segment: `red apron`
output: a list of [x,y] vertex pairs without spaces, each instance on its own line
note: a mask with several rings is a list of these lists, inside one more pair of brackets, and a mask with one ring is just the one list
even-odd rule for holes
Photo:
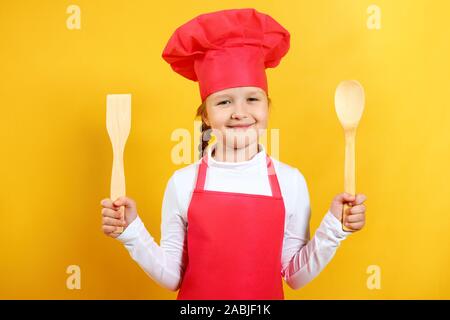
[[188,260],[177,299],[204,300],[212,299],[216,300],[261,299],[271,300],[284,298],[281,271],[281,257],[284,233],[285,209],[277,177],[270,157],[266,154],[268,176],[272,192],[272,196],[204,190],[205,181],[208,164],[208,154],[203,157],[199,167],[195,189],[192,196],[187,215],[187,240]]

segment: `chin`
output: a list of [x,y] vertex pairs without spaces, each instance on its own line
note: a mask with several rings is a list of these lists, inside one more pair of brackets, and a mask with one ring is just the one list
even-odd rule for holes
[[241,138],[231,137],[227,139],[226,144],[229,148],[240,149],[246,148],[251,145],[257,145],[258,141],[257,139],[253,140],[254,139],[250,140],[247,139],[245,140]]

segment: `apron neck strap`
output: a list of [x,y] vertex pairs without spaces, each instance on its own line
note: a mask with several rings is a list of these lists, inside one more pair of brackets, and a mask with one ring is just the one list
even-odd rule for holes
[[205,154],[202,158],[200,162],[198,172],[195,190],[199,190],[203,191],[206,177],[206,173],[208,164],[208,154]]
[[[266,160],[268,176],[271,189],[273,197],[281,197],[281,193],[279,184],[273,163],[270,157],[266,153]],[[208,165],[208,154],[205,154],[200,162],[199,167],[198,173],[197,177],[195,190],[197,191],[199,190],[203,191],[206,178],[206,174]]]
[[279,184],[273,163],[270,157],[266,154],[266,159],[268,176],[271,188],[272,194],[273,197],[277,197],[277,198],[281,197],[281,193]]

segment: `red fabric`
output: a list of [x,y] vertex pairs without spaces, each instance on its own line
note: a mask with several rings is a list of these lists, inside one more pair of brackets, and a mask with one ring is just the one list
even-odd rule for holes
[[277,66],[284,55],[288,52],[290,45],[290,33],[270,16],[259,12],[252,8],[223,10],[200,15],[177,28],[169,40],[162,54],[163,59],[170,64],[173,70],[188,79],[199,82],[201,98],[203,102],[210,94],[227,88],[245,86],[253,86],[260,87],[268,93],[268,89],[265,68],[272,68]]
[[207,170],[207,154],[200,163],[196,185],[188,210],[187,239],[188,262],[183,277],[177,299],[182,300],[247,300],[280,300],[284,299],[281,270],[281,259],[285,218],[285,208],[278,181],[271,159],[266,155],[268,171],[268,176],[272,191],[272,196],[204,190],[204,186]]

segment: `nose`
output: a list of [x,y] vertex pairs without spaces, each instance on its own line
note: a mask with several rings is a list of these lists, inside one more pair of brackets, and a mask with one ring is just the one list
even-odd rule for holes
[[232,119],[243,119],[247,118],[247,117],[244,104],[242,103],[237,103],[236,102],[235,107],[231,116]]

